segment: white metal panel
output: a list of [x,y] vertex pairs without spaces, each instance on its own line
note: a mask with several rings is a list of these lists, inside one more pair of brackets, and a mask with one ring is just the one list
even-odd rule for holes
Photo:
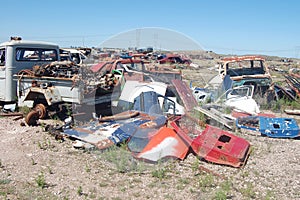
[[135,98],[137,97],[143,92],[153,91],[157,93],[158,94],[165,96],[167,86],[165,83],[159,82],[148,82],[130,81],[126,81],[120,97],[120,100],[133,103]]

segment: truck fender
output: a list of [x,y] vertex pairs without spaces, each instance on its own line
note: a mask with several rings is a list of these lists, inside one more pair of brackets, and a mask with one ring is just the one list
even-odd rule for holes
[[39,87],[31,87],[25,95],[24,101],[31,100],[35,101],[36,100],[40,99],[41,100],[46,100],[46,101],[49,107],[50,106],[53,104],[57,103],[62,102],[62,99],[58,89],[54,87],[41,88]]

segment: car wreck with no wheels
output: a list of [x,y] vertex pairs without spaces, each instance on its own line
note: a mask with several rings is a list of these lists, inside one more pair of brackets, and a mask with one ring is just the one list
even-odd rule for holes
[[233,87],[244,85],[253,85],[255,89],[255,94],[259,94],[261,95],[268,90],[271,85],[272,81],[270,73],[268,67],[264,63],[265,59],[260,56],[241,56],[237,57],[229,57],[223,58],[221,63],[219,65],[219,75],[223,78],[228,74],[233,81]]

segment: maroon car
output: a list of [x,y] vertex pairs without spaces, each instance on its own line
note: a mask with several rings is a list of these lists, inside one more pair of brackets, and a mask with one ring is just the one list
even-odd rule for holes
[[165,63],[172,64],[191,64],[191,60],[183,58],[181,56],[174,54],[167,54],[166,56],[160,59],[158,59],[159,64],[167,64]]

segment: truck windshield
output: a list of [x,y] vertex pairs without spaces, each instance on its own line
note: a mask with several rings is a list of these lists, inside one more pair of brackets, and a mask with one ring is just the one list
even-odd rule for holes
[[16,51],[16,60],[19,61],[57,61],[57,53],[55,49],[49,49],[31,48],[17,48]]
[[226,68],[228,69],[227,74],[231,76],[235,76],[250,75],[265,74],[264,66],[263,65],[262,61],[258,60],[242,60],[244,61],[232,62],[228,62]]

